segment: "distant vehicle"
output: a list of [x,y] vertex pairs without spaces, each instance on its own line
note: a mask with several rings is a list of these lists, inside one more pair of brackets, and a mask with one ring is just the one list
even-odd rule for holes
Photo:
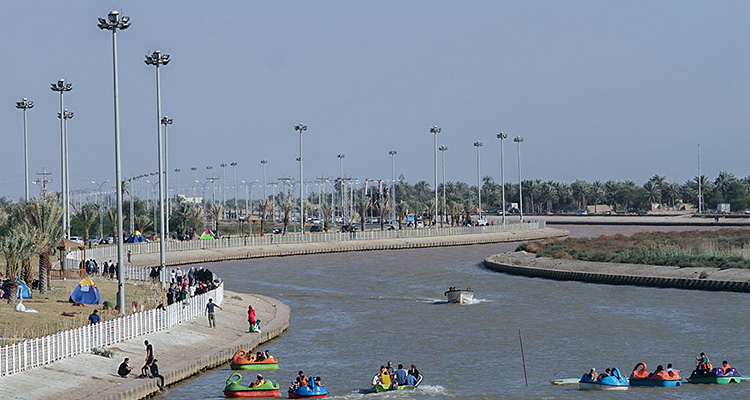
[[588,211],[584,209],[578,211],[578,215],[588,215]]
[[410,222],[414,222],[415,220],[415,215],[414,213],[410,213],[406,215],[406,219],[407,223]]
[[319,232],[323,232],[323,230],[321,226],[317,225],[313,225],[312,227],[311,225],[310,232],[312,233]]
[[353,232],[358,230],[359,228],[355,225],[351,224],[353,225],[343,225],[341,226],[341,230],[344,232]]
[[101,240],[100,239],[98,236],[94,236],[96,237],[89,238],[89,244],[93,245],[98,244],[99,244]]
[[367,221],[367,223],[374,224],[380,223],[380,218],[378,217],[369,217]]
[[750,209],[746,209],[742,212],[744,212],[744,214],[750,214]]
[[79,244],[84,244],[83,238],[75,236],[71,236],[69,240]]
[[606,215],[612,215],[612,211],[608,211],[610,210],[606,211],[603,213]]
[[282,229],[277,227],[278,228],[273,228],[272,233],[275,234],[280,234],[282,233]]
[[313,218],[309,221],[313,224],[317,224],[316,225],[321,223],[321,220],[320,219],[316,217],[317,218]]
[[420,219],[416,223],[416,227],[419,228],[423,228],[425,226],[424,221]]
[[477,226],[486,226],[488,225],[488,221],[486,219],[482,218],[482,219],[477,220]]
[[719,203],[716,208],[715,211],[717,213],[728,213],[731,211],[731,207],[729,203]]

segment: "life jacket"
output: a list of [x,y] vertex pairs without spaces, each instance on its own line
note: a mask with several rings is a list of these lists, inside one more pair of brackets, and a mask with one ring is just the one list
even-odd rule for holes
[[390,386],[391,385],[391,381],[390,376],[387,372],[385,372],[381,374],[381,384]]
[[722,366],[723,372],[724,370],[724,374],[726,374],[731,368],[731,367],[728,363],[724,366]]
[[709,371],[713,369],[713,367],[708,356],[706,356],[704,355],[699,364],[699,368],[702,369],[707,370]]
[[590,372],[589,375],[589,379],[593,381],[596,381],[598,378],[598,374],[595,372]]
[[308,383],[307,378],[305,375],[302,375],[297,377],[297,381],[300,385],[301,386],[307,386]]

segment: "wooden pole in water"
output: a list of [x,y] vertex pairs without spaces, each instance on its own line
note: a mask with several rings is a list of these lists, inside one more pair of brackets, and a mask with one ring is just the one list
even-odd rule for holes
[[525,358],[521,330],[519,329],[518,331],[521,350],[523,367],[524,373],[525,383],[528,388],[527,370],[526,372]]

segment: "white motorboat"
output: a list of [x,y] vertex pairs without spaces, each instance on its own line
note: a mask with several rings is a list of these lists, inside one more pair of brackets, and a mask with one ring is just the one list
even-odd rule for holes
[[464,290],[452,288],[444,293],[447,298],[447,303],[455,303],[462,304],[467,303],[473,300],[474,294],[472,290],[468,289]]

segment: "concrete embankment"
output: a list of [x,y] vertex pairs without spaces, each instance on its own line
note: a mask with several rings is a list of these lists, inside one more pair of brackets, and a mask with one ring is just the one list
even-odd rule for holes
[[598,215],[545,215],[533,216],[529,218],[544,220],[548,225],[590,225],[599,226],[603,225],[608,226],[689,226],[702,227],[706,226],[717,227],[735,227],[750,226],[750,217],[743,215],[719,216],[718,221],[713,217],[695,217],[690,214],[679,214],[675,215]]
[[[12,399],[139,399],[147,397],[159,391],[155,380],[136,378],[145,360],[144,340],[148,340],[154,346],[154,355],[159,361],[160,372],[165,378],[165,384],[171,385],[205,370],[227,363],[238,349],[250,350],[278,336],[288,328],[290,317],[289,307],[275,299],[260,295],[235,293],[226,290],[222,310],[216,310],[217,328],[208,328],[206,318],[198,318],[168,330],[124,341],[110,347],[114,354],[111,359],[91,354],[82,354],[43,367],[2,378],[3,398]],[[263,331],[261,335],[248,333],[247,312],[248,303],[255,307],[257,319],[261,319]],[[128,379],[117,376],[117,368],[126,356],[130,359],[130,366],[134,368]],[[280,349],[270,348],[271,353],[283,357]],[[224,381],[217,383],[216,393],[221,393]],[[216,397],[215,393],[208,397]]]
[[622,264],[538,258],[533,254],[522,252],[496,254],[484,260],[485,267],[492,270],[511,274],[559,280],[569,280],[603,284],[640,286],[715,291],[750,292],[750,270],[743,269],[685,268],[636,264]]
[[[446,236],[388,239],[305,243],[229,248],[192,250],[168,253],[166,259],[168,265],[180,265],[257,258],[361,251],[384,250],[470,245],[533,240],[568,236],[568,232],[564,230],[548,228],[530,230],[493,233],[486,233]],[[159,253],[154,254],[132,255],[133,264],[148,266],[155,266],[159,264]]]

